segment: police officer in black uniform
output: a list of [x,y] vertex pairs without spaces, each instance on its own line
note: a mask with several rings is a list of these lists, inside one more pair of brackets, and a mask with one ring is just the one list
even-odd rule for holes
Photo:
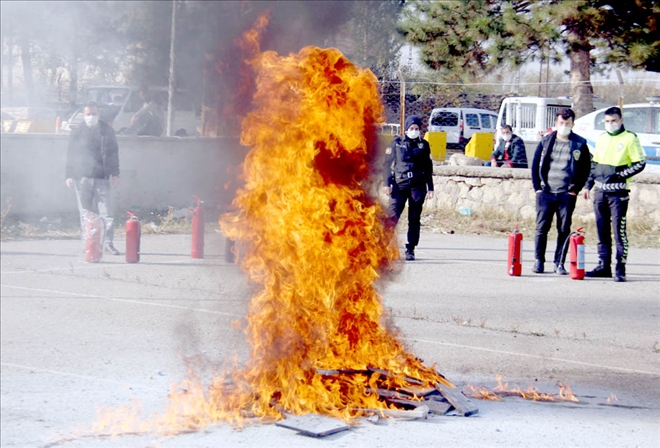
[[386,149],[383,192],[391,197],[388,209],[388,225],[395,227],[408,201],[408,243],[406,247],[406,260],[410,261],[415,259],[414,250],[419,241],[420,229],[420,219],[425,198],[432,199],[434,191],[433,178],[432,180],[433,166],[430,154],[430,147],[428,142],[420,138],[421,120],[416,116],[408,116],[405,121],[405,137],[396,137]]

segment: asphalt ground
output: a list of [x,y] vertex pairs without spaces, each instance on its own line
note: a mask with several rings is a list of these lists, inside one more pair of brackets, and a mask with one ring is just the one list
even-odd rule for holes
[[[204,379],[237,354],[243,356],[247,349],[242,332],[231,323],[244,316],[251,289],[240,269],[224,260],[224,240],[217,234],[207,233],[205,259],[190,259],[190,235],[143,235],[141,263],[125,264],[123,256],[105,256],[100,264],[84,264],[80,240],[7,241],[1,243],[1,447],[148,447],[285,447],[496,446],[519,447],[656,447],[660,438],[660,249],[630,248],[627,283],[596,279],[577,281],[550,273],[531,274],[533,242],[524,240],[522,277],[506,275],[507,239],[475,236],[423,234],[415,262],[401,262],[398,275],[377,285],[394,324],[402,333],[406,346],[461,388],[468,383],[493,388],[498,374],[504,382],[526,389],[531,384],[542,392],[557,393],[557,382],[569,384],[580,402],[541,403],[510,397],[498,402],[475,400],[480,413],[472,417],[436,417],[415,421],[389,420],[376,424],[363,420],[349,430],[317,440],[274,425],[255,424],[239,431],[222,422],[195,432],[164,438],[156,434],[80,437],[80,432],[96,421],[96,408],[126,405],[139,399],[146,414],[164,412],[171,384],[184,380],[187,366],[194,365]],[[586,246],[588,268],[596,263],[595,246]],[[548,259],[555,246],[549,241]]]

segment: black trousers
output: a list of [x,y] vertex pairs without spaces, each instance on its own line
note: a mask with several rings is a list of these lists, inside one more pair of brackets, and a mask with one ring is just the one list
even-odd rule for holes
[[545,255],[547,244],[547,235],[551,227],[553,218],[556,216],[556,225],[558,234],[556,247],[554,257],[554,263],[564,263],[569,250],[564,250],[564,245],[569,235],[572,221],[572,216],[575,206],[577,197],[568,193],[560,193],[556,194],[552,193],[541,192],[536,194],[536,208],[537,212],[536,221],[535,250],[535,258],[545,263]]
[[396,226],[408,201],[408,234],[407,232],[408,246],[412,249],[418,245],[421,225],[420,222],[423,206],[427,191],[425,185],[419,186],[412,186],[408,181],[393,185],[387,213],[388,219],[388,225]]
[[628,252],[628,244],[626,228],[626,217],[629,201],[629,195],[627,190],[612,192],[605,192],[601,190],[594,190],[593,197],[597,231],[599,241],[597,247],[598,255],[600,261],[607,265],[611,265],[611,260],[612,250],[611,245],[613,232],[616,245],[616,259],[617,263],[626,263]]

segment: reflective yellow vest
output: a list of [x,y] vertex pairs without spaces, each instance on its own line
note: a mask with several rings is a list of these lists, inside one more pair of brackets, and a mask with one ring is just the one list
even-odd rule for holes
[[[612,135],[607,132],[602,133],[597,140],[592,161],[599,164],[605,165],[609,165],[613,167],[631,166],[635,163],[645,161],[645,156],[638,137],[632,132],[626,130],[617,135]],[[626,179],[626,186],[629,187],[630,179]]]

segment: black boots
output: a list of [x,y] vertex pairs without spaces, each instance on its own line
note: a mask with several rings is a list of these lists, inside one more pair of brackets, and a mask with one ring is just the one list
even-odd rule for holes
[[568,273],[565,268],[563,263],[556,263],[555,265],[554,272],[555,274],[562,275],[568,275]]
[[[598,266],[591,271],[586,272],[586,277],[599,278],[611,278],[612,274],[610,264],[600,260]],[[625,275],[625,268],[624,270],[624,277]],[[619,266],[618,262],[616,266]]]
[[534,266],[532,270],[532,272],[537,273],[543,273],[544,271],[544,263],[541,261],[537,259],[534,264]]
[[406,252],[405,257],[406,261],[411,261],[415,260],[414,248],[415,247],[408,244],[406,246]]
[[617,263],[615,268],[615,272],[614,281],[619,282],[625,282],[626,280],[626,273],[625,264],[623,263]]

